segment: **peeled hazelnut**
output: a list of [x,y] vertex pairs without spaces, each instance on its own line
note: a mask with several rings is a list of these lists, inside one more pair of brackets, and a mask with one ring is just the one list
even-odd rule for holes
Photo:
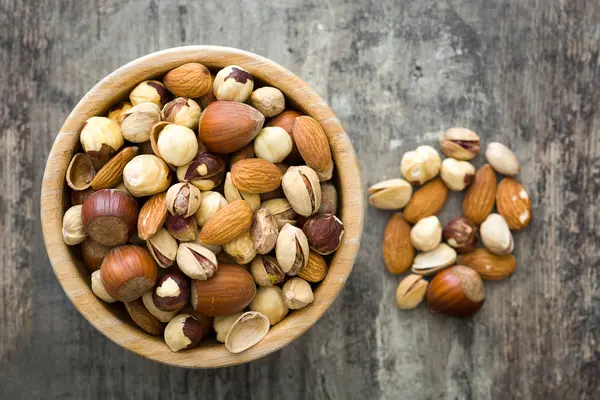
[[201,109],[197,102],[191,99],[180,97],[167,103],[162,110],[162,116],[163,120],[179,125],[184,126],[192,130],[197,130],[199,120],[201,113]]
[[274,257],[262,255],[258,255],[251,263],[250,271],[256,283],[260,286],[273,286],[282,283],[285,279],[286,275],[281,268]]
[[198,226],[196,221],[193,216],[185,218],[181,216],[177,216],[170,214],[167,217],[166,223],[165,225],[168,231],[173,237],[182,242],[187,242],[195,240],[198,235]]
[[160,228],[156,233],[149,238],[146,243],[150,253],[157,263],[162,268],[168,268],[174,264],[178,248],[177,242],[173,236],[164,228]]
[[225,339],[225,347],[232,353],[236,354],[244,351],[260,342],[267,334],[270,328],[270,322],[266,316],[258,312],[245,312],[232,324]]
[[338,199],[337,198],[337,190],[333,184],[328,182],[324,182],[326,183],[321,183],[321,207],[318,209],[317,214],[337,214]]
[[117,104],[111,107],[108,113],[107,117],[120,125],[125,117],[125,113],[134,106],[128,101],[124,101]]
[[276,245],[276,255],[278,263],[284,272],[291,276],[295,275],[307,264],[309,255],[309,247],[307,239],[304,233],[299,229],[287,223],[281,230],[278,237]]
[[254,211],[258,210],[260,206],[261,199],[259,194],[245,192],[240,190],[234,185],[232,180],[231,173],[229,172],[225,176],[224,193],[226,200],[230,203],[237,200],[245,200],[250,206]]
[[437,216],[431,216],[419,220],[411,229],[410,237],[412,245],[418,250],[425,251],[429,251],[434,249],[441,243],[442,231],[442,226]]
[[[158,151],[158,155],[169,164],[178,167],[183,166],[192,162],[197,154],[198,150],[198,140],[194,131],[182,125],[168,124],[160,130],[156,131],[156,146]],[[151,140],[155,139],[151,135]]]
[[135,199],[130,195],[114,189],[102,189],[92,194],[83,204],[81,214],[84,228],[90,238],[106,246],[114,246],[126,243],[136,230],[138,214],[137,203]]
[[203,192],[202,196],[201,205],[197,211],[195,215],[196,220],[199,226],[203,227],[210,218],[219,210],[224,207],[228,204],[227,200],[218,192],[209,191],[207,192]]
[[159,106],[153,103],[148,102],[137,105],[125,112],[123,122],[121,123],[121,127],[124,138],[129,141],[135,143],[142,143],[150,140],[150,132],[155,124],[161,121],[161,114]]
[[205,280],[213,276],[218,267],[218,263],[215,254],[202,245],[191,243],[180,243],[177,253],[177,263],[181,271],[192,279],[199,280]]
[[267,86],[255,90],[250,97],[250,104],[261,112],[267,118],[273,117],[281,113],[285,108],[285,98],[282,92],[276,88]]
[[201,202],[201,193],[198,188],[188,183],[179,183],[170,187],[166,196],[166,204],[167,208],[172,215],[178,215],[186,218],[194,215],[200,206]]
[[142,154],[135,157],[126,165],[123,171],[123,179],[125,186],[130,193],[137,197],[141,197],[156,194],[165,191],[169,186],[171,179],[171,171],[165,162],[159,158],[153,155]]
[[291,110],[286,110],[281,113],[275,117],[269,120],[265,125],[267,127],[280,127],[284,129],[292,138],[293,145],[292,150],[286,161],[287,162],[293,165],[303,164],[304,162],[295,142],[292,134],[293,132],[293,124],[296,118],[297,118],[303,115],[297,111]]
[[241,265],[250,263],[254,258],[257,254],[254,248],[250,232],[245,232],[231,241],[223,245],[223,250],[228,254],[233,257],[236,262]]
[[289,310],[287,306],[285,305],[281,288],[275,286],[271,287],[262,287],[258,288],[256,295],[250,304],[250,310],[262,313],[268,318],[271,325],[272,326],[280,322],[288,314]]
[[476,313],[481,307],[485,300],[485,294],[482,280],[477,272],[467,267],[460,265],[456,265],[437,274],[430,283],[427,292],[427,301],[432,312],[439,312],[447,315],[459,317],[468,317]]
[[411,184],[403,179],[390,179],[378,183],[372,186],[368,189],[368,193],[372,196],[369,197],[369,204],[374,207],[385,210],[393,210],[400,209],[407,205],[412,195],[413,190]]
[[457,256],[456,250],[444,243],[442,243],[432,250],[418,254],[414,259],[412,267],[413,272],[420,275],[431,275],[455,263]]
[[205,152],[201,152],[188,164],[177,168],[177,177],[180,182],[187,181],[203,191],[209,191],[219,185],[225,173],[225,166],[223,161],[215,155]]
[[333,253],[340,246],[344,232],[342,221],[332,214],[318,214],[308,219],[303,227],[303,231],[310,245],[310,247],[318,253],[325,255]]
[[190,285],[189,278],[178,272],[168,272],[159,279],[153,292],[153,301],[157,308],[163,311],[173,311],[182,309],[188,302],[190,297]]
[[281,185],[287,199],[296,213],[307,217],[313,214],[320,208],[321,202],[321,192],[319,179],[315,171],[306,166],[291,166],[283,176]]
[[265,201],[261,203],[260,208],[265,208],[274,216],[277,221],[280,230],[285,224],[289,224],[294,225],[296,224],[297,213],[293,209],[291,205],[287,199],[283,198],[278,198]]
[[254,150],[254,143],[249,143],[241,149],[232,154],[230,158],[230,165],[232,165],[239,161],[246,159],[253,158],[257,157],[256,156]]
[[258,157],[273,163],[278,163],[283,161],[290,153],[292,149],[292,140],[290,136],[283,128],[277,127],[266,127],[261,130],[254,140],[254,151],[257,157]]
[[112,248],[111,246],[106,246],[90,238],[88,238],[82,242],[81,251],[82,257],[85,264],[88,269],[93,272],[94,271],[99,270],[104,259],[108,254]]
[[401,171],[406,180],[413,184],[420,185],[436,177],[439,172],[441,164],[441,159],[439,153],[432,146],[419,146],[416,150],[407,152],[403,156],[401,162]]
[[262,208],[255,213],[250,232],[254,247],[257,253],[262,254],[268,254],[275,246],[279,231],[277,221],[273,215],[266,209]]
[[477,246],[477,226],[467,218],[462,217],[451,220],[446,226],[443,231],[443,239],[459,253],[468,253],[473,251]]
[[147,310],[156,318],[162,323],[166,323],[173,319],[177,314],[179,310],[171,311],[163,311],[158,308],[154,302],[153,297],[153,290],[145,293],[142,297],[142,301]]
[[183,97],[196,98],[204,96],[211,92],[212,86],[212,79],[211,74],[207,67],[199,63],[186,63],[166,73],[163,79],[164,84],[167,89],[175,95]]
[[66,180],[69,187],[75,191],[83,191],[90,188],[94,177],[95,177],[96,172],[91,159],[85,153],[77,153],[72,158],[66,173]]
[[242,102],[246,102],[251,94],[254,86],[253,77],[247,71],[240,67],[235,65],[231,65],[220,70],[215,77],[213,84],[213,90],[215,97],[219,100],[224,100]]
[[94,166],[98,168],[110,159],[112,155],[118,151],[124,145],[124,139],[119,125],[111,119],[104,117],[91,117],[85,122],[80,134],[80,138],[82,146],[86,154],[95,162]]
[[160,335],[164,331],[164,327],[160,320],[157,319],[145,306],[142,300],[139,298],[125,303],[125,307],[128,313],[135,324],[148,334],[156,336]]
[[148,80],[140,83],[132,90],[129,96],[130,102],[135,106],[141,103],[150,102],[154,103],[161,108],[168,101],[169,93],[161,82],[156,80]]
[[224,343],[227,336],[232,326],[237,319],[244,313],[239,312],[230,315],[215,317],[213,321],[213,328],[216,333],[216,338],[218,342]]
[[138,298],[153,287],[157,279],[157,266],[150,254],[146,250],[141,247],[132,245],[124,245],[113,249],[106,257],[103,262],[100,270],[103,284],[108,294],[112,297],[120,301],[127,302]]
[[304,279],[309,282],[313,283],[317,283],[323,280],[326,276],[328,271],[328,267],[327,263],[321,255],[313,251],[310,251],[307,265],[298,272],[298,276]]
[[180,314],[172,319],[167,325],[164,332],[164,338],[168,347],[174,352],[195,347],[199,342],[204,334],[203,326],[192,316],[188,314]]
[[443,153],[447,156],[455,159],[468,161],[476,157],[480,151],[480,140],[478,135],[474,132],[465,128],[452,128],[445,132],[444,136],[440,141]]
[[303,308],[314,301],[314,297],[312,289],[309,283],[303,279],[298,277],[294,277],[285,283],[282,289],[282,293],[285,305],[290,309],[295,310]]
[[488,145],[485,154],[486,158],[490,165],[498,172],[507,176],[516,176],[520,169],[520,165],[516,156],[509,148],[502,144],[497,142],[493,142]]
[[107,303],[113,303],[117,301],[117,300],[110,296],[106,291],[102,282],[101,277],[101,273],[98,269],[91,274],[91,287],[93,292],[96,296],[102,300]]
[[449,189],[455,191],[462,191],[471,183],[475,175],[475,169],[473,165],[467,161],[461,161],[451,158],[447,158],[442,162],[441,171],[441,178]]
[[76,205],[68,209],[65,213],[63,217],[62,233],[65,244],[70,245],[75,245],[81,243],[86,239],[87,235],[83,222],[82,215],[82,205]]
[[428,283],[421,275],[413,274],[404,278],[399,284],[396,291],[396,299],[398,308],[403,309],[412,309],[418,306],[423,300],[427,291]]
[[492,213],[484,220],[480,227],[480,233],[483,244],[491,253],[502,256],[512,253],[514,247],[514,243],[512,235],[506,220],[499,214]]

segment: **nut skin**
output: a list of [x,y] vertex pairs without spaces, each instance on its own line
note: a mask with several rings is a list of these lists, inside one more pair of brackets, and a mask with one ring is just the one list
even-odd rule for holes
[[94,161],[94,166],[98,169],[111,158],[113,154],[117,152],[124,144],[124,139],[122,134],[121,127],[117,123],[110,119],[105,117],[91,117],[85,122],[80,134],[80,139],[84,152]]
[[280,284],[285,280],[286,276],[274,257],[263,255],[257,255],[252,262],[250,268],[251,273],[256,283],[260,286],[272,286]]
[[515,176],[519,173],[520,165],[516,156],[507,146],[497,142],[493,142],[488,145],[485,154],[488,163],[493,167],[495,171],[507,176]]
[[168,90],[176,96],[194,98],[202,97],[212,92],[212,79],[211,74],[207,67],[199,63],[186,63],[168,72],[163,78],[163,83]]
[[125,307],[128,313],[135,324],[148,334],[157,336],[163,333],[164,327],[160,320],[157,319],[145,306],[141,298],[139,298],[125,303]]
[[204,335],[204,328],[198,320],[189,314],[180,314],[172,319],[167,325],[164,331],[164,337],[166,345],[174,352],[195,347],[196,347]]
[[415,185],[421,185],[437,176],[439,172],[441,164],[441,159],[439,153],[432,146],[419,146],[416,150],[407,152],[403,156],[401,162],[401,171],[406,180]]
[[471,183],[475,175],[475,169],[472,164],[466,161],[461,161],[451,158],[446,158],[442,163],[440,176],[448,188],[453,191],[462,191]]
[[164,228],[160,228],[156,233],[149,238],[146,242],[148,250],[160,268],[167,268],[174,265],[178,247],[177,242],[173,236]]
[[476,313],[482,306],[485,300],[485,295],[482,280],[477,272],[465,266],[460,265],[456,265],[437,274],[430,283],[427,291],[426,298],[432,312],[437,312],[451,316],[458,317],[469,317]]
[[202,191],[210,191],[220,184],[225,174],[225,166],[223,161],[218,157],[212,154],[205,152],[199,152],[196,156],[190,163],[177,168],[177,177],[180,182],[189,182]]
[[147,291],[153,287],[157,279],[157,268],[156,264],[148,251],[141,247],[132,245],[124,245],[113,249],[105,258],[100,269],[101,273],[102,281],[107,292],[110,296],[120,301],[127,302],[134,300],[140,297]]
[[244,313],[239,312],[230,315],[215,317],[213,323],[213,328],[216,333],[216,338],[218,342],[224,343],[227,335],[229,332],[231,327],[238,318]]
[[227,101],[246,102],[252,93],[254,86],[254,81],[252,75],[242,68],[236,65],[230,65],[220,70],[216,75],[213,84],[213,92],[216,98],[221,101]]
[[415,254],[415,250],[411,242],[410,237],[411,227],[403,217],[401,213],[395,213],[390,219],[385,229],[383,237],[383,256],[385,265],[388,271],[393,274],[401,274],[405,272],[409,269],[413,262]]
[[319,254],[326,255],[333,253],[341,244],[344,233],[342,221],[333,214],[321,214],[310,217],[304,225],[302,230],[306,236],[311,248]]
[[322,256],[314,251],[310,251],[307,265],[299,271],[297,275],[307,281],[313,283],[317,283],[321,281],[326,277],[328,270],[328,266],[326,262]]
[[166,193],[164,192],[152,196],[146,201],[139,212],[137,226],[139,236],[142,240],[146,240],[157,232],[162,227],[166,220],[168,213],[166,206]]
[[218,268],[218,263],[215,254],[205,247],[195,243],[180,243],[177,253],[177,263],[181,271],[190,278],[197,280],[206,280],[213,276]]
[[499,256],[494,254],[483,248],[479,248],[468,254],[461,255],[458,260],[459,265],[464,265],[474,270],[485,280],[490,280],[497,281],[505,279],[511,276],[515,270],[516,266],[516,260],[514,256],[509,254],[510,255]]
[[254,248],[258,254],[267,254],[272,250],[273,250],[276,244],[279,231],[277,221],[273,215],[266,209],[262,208],[255,213],[253,222],[250,231],[252,241]]
[[186,218],[195,214],[200,206],[201,202],[201,193],[198,188],[186,182],[176,184],[170,187],[166,195],[166,204],[167,208],[172,215],[177,215]]
[[82,213],[83,205],[76,205],[68,209],[63,216],[62,233],[64,243],[70,246],[78,244],[82,242],[88,237],[83,222]]
[[99,270],[104,259],[113,248],[110,246],[106,246],[88,237],[81,245],[81,252],[83,260],[86,266],[89,270],[93,272]]
[[156,104],[161,109],[169,99],[170,95],[161,81],[153,80],[148,80],[140,83],[130,92],[129,99],[131,104],[135,106],[142,103],[149,102]]
[[266,86],[255,90],[250,97],[250,104],[261,112],[265,117],[269,118],[274,117],[282,112],[285,108],[285,98],[282,92],[277,88]]
[[182,242],[187,242],[195,240],[198,235],[198,226],[196,221],[193,216],[185,218],[181,216],[175,216],[170,213],[167,217],[166,223],[165,225],[168,231],[173,237]]
[[285,305],[281,288],[274,286],[272,287],[261,287],[257,290],[256,295],[250,304],[250,310],[262,313],[269,319],[271,326],[275,325],[285,318],[289,311],[289,308]]
[[133,196],[142,197],[152,195],[166,191],[170,184],[171,180],[171,171],[165,162],[157,156],[143,154],[135,157],[126,165],[123,171],[123,181],[127,189]]
[[136,230],[138,215],[137,202],[132,196],[121,191],[113,189],[102,189],[92,194],[84,203],[82,207],[81,215],[84,228],[90,238],[106,246],[114,246],[126,243]]
[[201,109],[197,102],[189,98],[179,97],[167,103],[163,108],[161,114],[164,121],[170,122],[175,124],[184,126],[192,130],[197,130],[200,116],[201,114]]
[[272,163],[278,163],[284,161],[291,151],[293,144],[291,137],[283,128],[277,127],[265,127],[259,132],[254,141],[254,152],[256,156]]
[[167,125],[157,133],[156,144],[160,157],[169,164],[178,167],[186,165],[193,161],[198,152],[198,141],[194,132],[188,127],[172,123]]
[[92,159],[83,153],[76,153],[70,161],[66,174],[66,180],[69,187],[75,191],[83,191],[90,188],[94,179],[96,173]]
[[321,202],[321,192],[319,179],[315,171],[309,167],[305,166],[300,166],[296,167],[292,166],[286,172],[283,176],[281,185],[284,191],[286,197],[295,212],[303,216],[307,217],[313,214],[320,208]]
[[465,128],[451,128],[445,132],[444,136],[440,141],[442,152],[447,156],[458,160],[467,161],[471,160],[479,154],[480,150],[480,140],[478,135],[474,132]]
[[442,233],[444,240],[459,253],[463,254],[471,252],[475,250],[478,242],[477,235],[478,230],[476,225],[468,219],[463,217],[456,218],[448,222]]
[[312,289],[309,283],[303,279],[298,277],[294,277],[287,281],[282,288],[282,293],[285,305],[290,309],[294,310],[301,309],[313,302],[314,298]]
[[253,211],[257,211],[260,206],[261,199],[259,194],[250,193],[239,190],[233,183],[232,177],[230,171],[226,175],[224,186],[224,195],[227,201],[230,203],[237,200],[245,200],[249,204]]
[[125,139],[134,143],[142,143],[150,140],[150,132],[155,124],[161,121],[161,112],[159,106],[153,103],[147,102],[136,105],[125,112],[123,120],[121,124],[122,133]]
[[111,107],[108,112],[107,117],[120,125],[125,117],[126,112],[134,106],[128,101],[123,101]]
[[181,309],[188,303],[190,296],[190,282],[188,277],[178,272],[166,272],[158,281],[152,295],[153,301],[157,308],[162,311],[176,311]]
[[223,251],[231,256],[237,263],[242,265],[250,263],[254,258],[258,254],[254,248],[253,242],[251,237],[250,232],[245,232],[235,238],[231,241],[223,245]]
[[403,179],[390,179],[378,183],[372,186],[368,190],[369,196],[369,204],[374,207],[385,210],[395,210],[400,209],[406,206],[411,198],[413,191],[411,184]]
[[316,214],[337,214],[338,202],[337,190],[333,184],[329,182],[321,183],[321,205]]
[[261,203],[260,208],[264,208],[268,210],[274,216],[277,221],[280,230],[285,224],[289,223],[293,225],[297,224],[296,223],[297,213],[293,209],[291,205],[287,199],[283,198],[278,198],[274,199],[267,200]]
[[416,308],[424,299],[428,286],[428,282],[419,275],[413,274],[405,277],[399,284],[396,291],[396,302],[399,309],[407,310]]
[[308,262],[309,252],[309,247],[307,239],[303,231],[287,223],[281,230],[278,237],[275,250],[277,260],[280,266],[285,273],[291,276],[295,276]]
[[142,297],[142,301],[147,310],[156,318],[163,323],[167,323],[171,320],[177,315],[178,311],[163,311],[156,307],[153,298],[153,291],[147,291]]
[[500,256],[512,253],[514,246],[513,238],[508,225],[505,219],[500,214],[492,213],[483,222],[480,227],[480,236],[485,247],[491,252]]
[[107,303],[113,303],[117,301],[117,300],[110,296],[106,291],[102,282],[101,277],[101,273],[98,269],[91,274],[91,287],[93,292],[96,296],[102,300]]
[[418,250],[423,251],[429,251],[434,249],[441,243],[442,235],[442,226],[439,220],[436,216],[431,216],[420,220],[415,224],[411,230],[410,237],[412,245]]
[[200,227],[203,227],[206,223],[215,213],[228,204],[227,200],[220,193],[212,191],[203,192],[201,201],[201,205],[195,214],[196,221]]

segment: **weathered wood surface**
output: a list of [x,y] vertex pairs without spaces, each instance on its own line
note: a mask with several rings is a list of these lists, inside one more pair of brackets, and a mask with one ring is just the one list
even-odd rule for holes
[[[113,399],[118,398],[338,398],[485,399],[489,398],[590,399],[600,398],[600,264],[599,249],[600,211],[596,202],[600,192],[600,23],[600,3],[586,0],[462,0],[285,2],[243,1],[30,1],[0,0],[0,116],[1,225],[0,302],[0,399],[35,398]],[[126,62],[150,52],[184,44],[220,44],[246,49],[273,59],[304,78],[329,102],[355,143],[366,184],[397,175],[400,155],[420,143],[434,144],[440,131],[453,125],[466,125],[477,131],[485,142],[498,139],[515,149],[523,164],[520,178],[534,199],[534,223],[515,237],[519,269],[509,281],[487,285],[488,303],[471,321],[431,315],[424,306],[410,313],[396,310],[393,299],[397,278],[386,273],[380,258],[380,237],[389,214],[368,209],[360,257],[344,292],[316,326],[287,348],[252,364],[213,371],[175,369],[143,359],[116,346],[92,328],[75,310],[55,279],[44,251],[39,222],[39,191],[45,159],[57,131],[76,102],[99,79]],[[448,220],[459,201],[455,196],[446,206],[442,220]]]

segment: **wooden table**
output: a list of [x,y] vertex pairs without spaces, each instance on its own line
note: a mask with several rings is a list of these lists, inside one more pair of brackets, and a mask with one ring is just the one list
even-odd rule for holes
[[[599,257],[600,195],[600,3],[586,0],[461,0],[285,2],[241,1],[30,1],[0,0],[0,58],[3,69],[0,80],[0,169],[2,176],[0,250],[0,398],[64,398],[87,399],[154,398],[425,399],[591,399],[600,397],[600,261]],[[95,82],[122,64],[150,52],[184,44],[221,44],[246,49],[276,60],[308,81],[329,103],[347,129],[359,155],[366,185],[399,175],[400,155],[420,144],[436,144],[442,130],[458,124],[477,130],[484,144],[497,139],[514,149],[522,163],[520,179],[533,197],[534,220],[529,229],[515,235],[518,268],[509,281],[486,284],[487,302],[473,319],[461,320],[432,315],[424,305],[410,313],[395,309],[394,294],[398,278],[385,272],[381,258],[381,236],[389,213],[368,209],[361,252],[346,289],[319,323],[302,338],[281,351],[253,364],[213,371],[175,369],[143,359],[120,348],[95,331],[75,310],[55,279],[45,253],[39,223],[39,193],[45,159],[56,134],[72,107]],[[441,217],[444,221],[459,212],[460,196],[452,196]]]

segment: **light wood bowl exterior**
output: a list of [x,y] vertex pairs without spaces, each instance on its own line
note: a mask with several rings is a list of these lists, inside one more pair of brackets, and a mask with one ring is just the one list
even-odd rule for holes
[[[126,64],[103,79],[86,94],[70,114],[59,132],[49,155],[43,178],[41,197],[41,219],[46,248],[56,276],[69,298],[84,317],[95,327],[115,343],[144,357],[170,365],[193,368],[212,368],[240,364],[262,357],[283,347],[301,335],[319,319],[339,294],[351,272],[359,248],[363,225],[364,199],[358,163],[352,144],[336,116],[324,101],[305,82],[283,67],[267,59],[251,53],[231,48],[212,46],[187,46],[156,52]],[[321,123],[330,141],[336,167],[340,194],[339,211],[345,227],[345,236],[331,263],[328,275],[315,291],[315,300],[310,306],[294,312],[273,328],[262,342],[241,354],[230,354],[222,344],[206,344],[194,349],[173,353],[165,344],[162,337],[153,337],[144,333],[127,320],[126,314],[121,315],[97,298],[91,291],[89,274],[74,251],[64,244],[62,238],[62,217],[69,204],[66,188],[65,175],[70,160],[79,142],[79,133],[84,122],[92,116],[105,114],[110,106],[125,98],[140,81],[161,76],[169,70],[188,62],[199,62],[212,69],[234,64],[242,67],[267,84],[277,87],[301,110]]]

